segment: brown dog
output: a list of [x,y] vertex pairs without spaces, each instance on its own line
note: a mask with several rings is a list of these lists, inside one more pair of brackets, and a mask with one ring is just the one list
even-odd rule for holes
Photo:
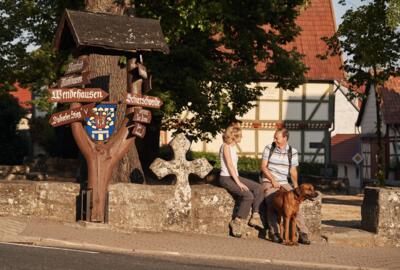
[[[315,191],[313,185],[309,184],[302,184],[298,187],[290,191],[287,191],[283,188],[282,188],[275,192],[272,203],[274,208],[277,213],[278,217],[278,222],[280,230],[280,235],[283,240],[283,243],[287,245],[297,245],[298,243],[296,237],[296,217],[300,207],[301,202],[307,199],[311,200],[319,195]],[[282,217],[284,218],[285,226],[285,236],[283,239],[283,228]],[[289,228],[291,222],[291,241],[289,241]]]

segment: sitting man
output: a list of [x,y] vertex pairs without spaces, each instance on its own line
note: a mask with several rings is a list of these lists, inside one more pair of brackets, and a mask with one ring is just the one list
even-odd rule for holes
[[[279,234],[277,216],[273,209],[272,202],[273,194],[282,187],[288,191],[298,187],[298,175],[297,171],[298,161],[298,152],[288,144],[289,134],[286,128],[278,128],[274,135],[274,141],[271,145],[267,145],[264,150],[262,157],[261,169],[262,173],[261,178],[263,189],[265,193],[265,201],[267,204],[267,216],[269,227],[269,234],[272,241],[276,243],[281,243],[282,240]],[[297,226],[300,232],[299,235],[299,243],[309,245],[310,241],[308,238],[308,230],[304,222],[303,217],[300,212],[297,216]],[[293,187],[289,184],[288,179],[289,175],[293,183]]]

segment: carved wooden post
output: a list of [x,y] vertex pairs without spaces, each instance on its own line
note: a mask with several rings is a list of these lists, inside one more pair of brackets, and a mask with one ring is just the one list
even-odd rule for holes
[[[157,108],[162,107],[162,101],[155,97],[141,95],[142,80],[147,78],[146,67],[130,58],[125,72],[118,67],[118,57],[123,56],[131,57],[134,55],[140,59],[139,51],[160,51],[165,53],[169,52],[158,20],[136,18],[99,13],[66,10],[62,18],[56,33],[55,44],[56,49],[71,50],[81,57],[88,59],[89,65],[80,62],[84,59],[78,59],[67,68],[72,73],[60,79],[59,89],[50,89],[51,94],[55,96],[61,95],[63,97],[53,102],[73,102],[69,110],[54,115],[51,120],[51,125],[71,124],[72,132],[78,146],[86,160],[88,169],[88,188],[92,190],[92,196],[91,221],[104,222],[106,191],[112,177],[112,170],[129,150],[135,150],[134,143],[136,135],[143,138],[145,134],[145,126],[141,123],[150,123],[151,112],[138,107],[136,113],[135,106]],[[118,102],[118,123],[122,123],[114,135],[106,127],[112,125],[115,129],[115,120],[109,119],[115,117],[115,110],[103,102],[89,113],[88,107],[92,108],[95,104],[81,106],[83,102],[99,102],[108,96],[113,101]],[[111,0],[101,1],[89,1],[85,4],[94,11],[103,11],[102,8],[116,2]],[[100,88],[92,88],[92,90],[66,87],[86,85],[90,82],[92,86],[96,85]],[[138,70],[136,77],[131,74],[133,68]],[[87,123],[86,130],[81,123],[84,119]],[[70,95],[76,95],[75,99],[65,98]],[[137,152],[132,160],[138,160]],[[113,116],[107,116],[110,111],[114,112]],[[101,89],[108,91],[107,96]],[[90,137],[85,131],[92,132]],[[114,24],[112,28],[108,27],[110,23]],[[116,93],[116,87],[119,92],[126,95]],[[97,114],[89,117],[91,113]],[[126,104],[127,110],[123,110]]]

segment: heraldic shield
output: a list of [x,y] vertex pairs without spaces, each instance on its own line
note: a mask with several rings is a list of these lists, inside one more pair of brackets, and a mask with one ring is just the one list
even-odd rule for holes
[[107,141],[112,134],[115,128],[116,114],[117,104],[100,104],[93,108],[93,116],[85,118],[86,124],[85,128],[87,132],[92,139],[96,141]]

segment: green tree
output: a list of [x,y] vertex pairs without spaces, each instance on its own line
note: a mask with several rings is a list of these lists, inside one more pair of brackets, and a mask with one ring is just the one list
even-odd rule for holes
[[10,89],[12,84],[17,81],[29,86],[32,91],[37,95],[42,95],[41,87],[48,85],[55,80],[62,64],[65,60],[65,55],[59,54],[55,54],[52,48],[52,43],[56,27],[61,15],[65,8],[80,9],[83,5],[81,0],[54,1],[40,0],[35,1],[27,0],[2,0],[0,3],[0,63],[1,70],[0,75],[0,81],[3,89]]
[[[284,48],[300,33],[300,28],[294,22],[306,0],[287,0],[283,1],[265,0],[197,1],[191,0],[167,1],[135,0],[109,0],[105,1],[91,0],[47,1],[13,0],[5,0],[0,3],[0,16],[2,23],[0,27],[1,59],[2,72],[0,76],[0,82],[12,82],[16,80],[28,84],[37,96],[42,94],[40,88],[53,82],[60,74],[60,70],[68,55],[53,52],[51,44],[63,8],[82,9],[120,14],[124,10],[126,15],[160,19],[165,36],[171,51],[170,55],[152,54],[144,54],[144,60],[153,75],[153,89],[149,94],[161,97],[165,103],[160,114],[153,117],[166,128],[185,132],[195,139],[209,139],[214,136],[231,121],[247,112],[261,93],[261,87],[249,87],[250,83],[265,80],[278,82],[279,87],[292,90],[304,81],[304,74],[307,69],[301,61],[302,55],[295,50]],[[269,63],[264,71],[258,73],[255,68],[259,62]],[[149,153],[148,144],[157,147],[158,141],[156,136],[151,142],[147,141],[144,153]],[[158,126],[155,120],[155,125],[147,129],[158,135]],[[38,48],[30,53],[26,50],[29,45],[34,45]],[[190,111],[189,117],[183,117],[184,111]]]
[[[150,57],[151,70],[154,74],[155,93],[166,100],[163,117],[165,127],[187,132],[197,138],[205,139],[213,136],[237,116],[242,115],[252,107],[252,103],[260,94],[260,88],[250,88],[248,84],[262,79],[278,81],[280,88],[293,89],[304,81],[305,66],[301,63],[301,55],[294,50],[284,50],[283,46],[294,39],[300,30],[293,22],[299,13],[299,6],[303,4],[304,0],[278,1],[265,0],[261,1],[198,1],[191,0],[177,1],[158,1],[136,0],[134,12],[140,17],[160,18],[162,26],[171,49],[171,55]],[[51,44],[57,23],[64,8],[84,9],[83,0],[57,1],[35,1],[23,0],[15,1],[5,0],[0,3],[0,17],[2,21],[0,28],[1,57],[0,61],[3,71],[0,75],[0,81],[12,83],[15,79],[29,84],[35,92],[40,93],[39,89],[44,85],[48,85],[58,77],[60,68],[66,56],[57,55],[51,49]],[[268,62],[268,69],[262,73],[256,73],[254,66],[261,61]],[[196,116],[181,122],[178,116],[187,108]],[[32,52],[26,52],[27,46],[39,46]],[[120,5],[127,5],[127,1],[113,1]],[[268,25],[266,32],[262,25]]]
[[[160,18],[163,30],[171,50],[170,55],[151,55],[145,58],[154,76],[154,92],[165,100],[163,124],[164,128],[186,133],[197,139],[210,139],[235,118],[244,114],[251,108],[253,103],[261,93],[261,87],[250,87],[250,83],[262,80],[277,81],[279,87],[292,90],[304,81],[304,74],[307,69],[301,61],[302,56],[295,49],[291,50],[284,49],[284,45],[292,41],[301,29],[295,25],[295,20],[304,1],[272,1],[268,0],[256,1],[196,1],[192,0],[166,1],[136,0],[135,4],[136,14],[140,17]],[[267,70],[258,73],[255,68],[260,61],[268,63]]]
[[[391,1],[384,1],[381,0],[368,3],[355,9],[350,9],[342,16],[343,21],[340,25],[336,33],[331,37],[325,39],[329,47],[329,51],[325,57],[329,54],[334,55],[343,53],[346,57],[342,67],[347,73],[349,82],[356,87],[364,85],[371,85],[375,90],[384,84],[388,80],[390,76],[400,76],[400,33],[397,27],[393,27],[394,20],[389,20],[388,14],[391,10]],[[380,181],[382,185],[386,176],[386,172],[384,156],[384,151],[381,126],[382,120],[380,105],[381,103],[381,98],[379,91],[375,91],[377,127],[376,133],[378,140],[378,168],[376,176]]]

